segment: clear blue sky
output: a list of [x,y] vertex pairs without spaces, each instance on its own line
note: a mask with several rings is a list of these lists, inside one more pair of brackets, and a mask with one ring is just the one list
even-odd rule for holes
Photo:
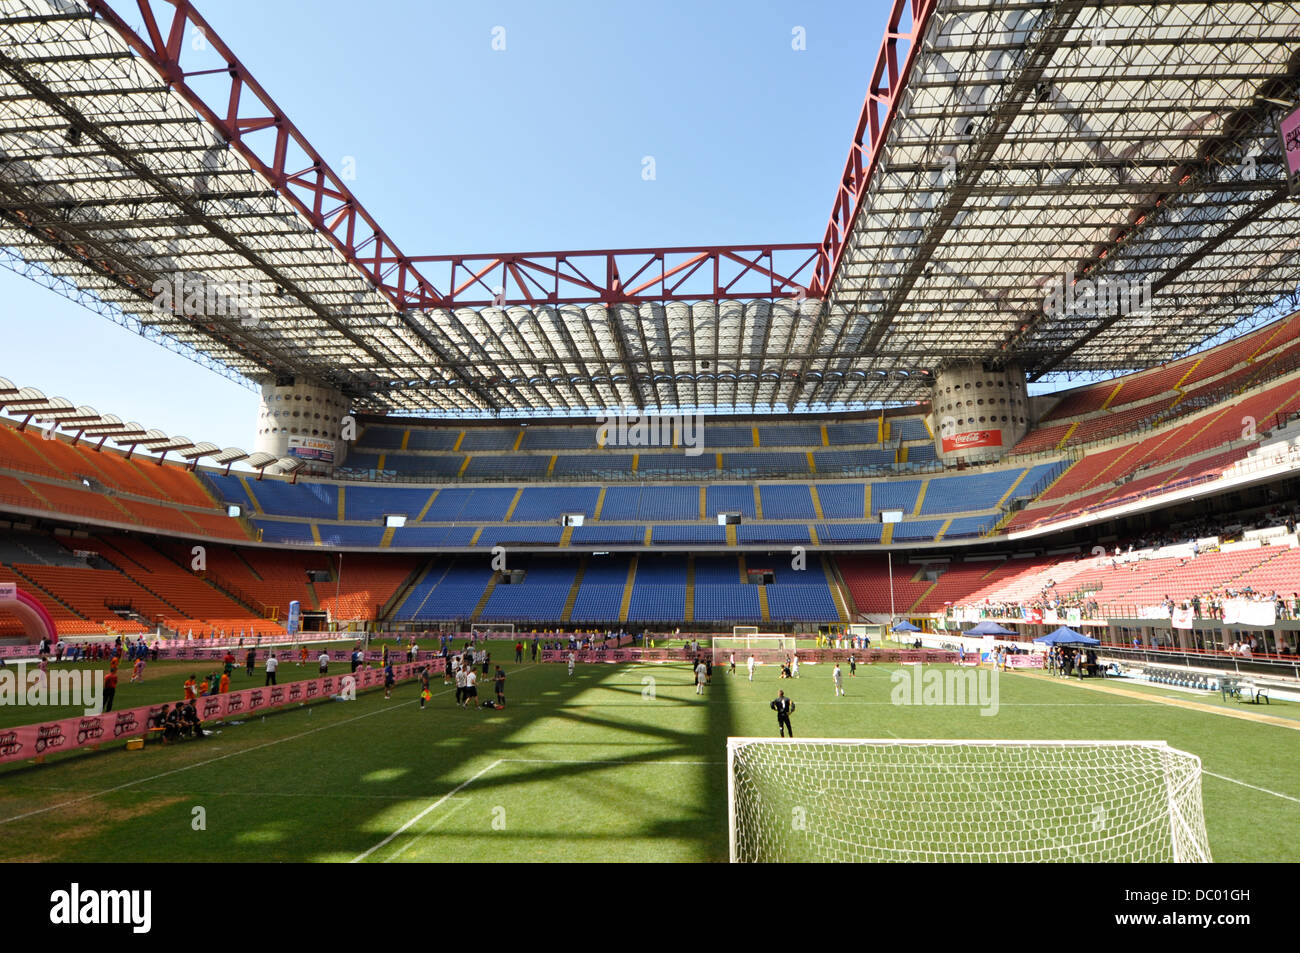
[[[262,0],[197,0],[197,8],[338,172],[348,156],[356,162],[353,191],[407,254],[466,253],[721,243],[812,242],[821,239],[882,35],[887,2],[596,2],[469,3],[317,0],[310,5]],[[0,376],[171,433],[251,449],[258,405],[255,394],[6,271],[0,273]],[[656,180],[641,178],[644,156],[654,156]],[[504,27],[505,51],[492,50],[495,27]],[[803,27],[807,49],[792,49],[794,28]],[[114,7],[132,20],[135,4],[121,0]]]

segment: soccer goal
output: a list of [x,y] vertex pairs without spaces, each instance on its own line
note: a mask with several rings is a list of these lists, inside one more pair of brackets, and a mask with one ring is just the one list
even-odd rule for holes
[[730,860],[734,862],[865,861],[978,862],[1207,862],[1211,860],[1203,817],[1200,759],[1158,741],[980,741],[730,738],[727,751]]
[[481,639],[486,638],[508,638],[514,636],[515,628],[514,624],[475,623],[470,626],[471,633]]
[[737,627],[732,636],[715,636],[712,640],[712,647],[714,664],[724,661],[729,653],[753,653],[761,662],[782,654],[789,654],[796,649],[796,636],[783,633],[762,633],[755,627]]

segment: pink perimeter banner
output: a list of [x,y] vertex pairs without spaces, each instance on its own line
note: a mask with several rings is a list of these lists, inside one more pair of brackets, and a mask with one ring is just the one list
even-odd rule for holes
[[[152,720],[176,706],[175,701],[91,716],[74,717],[0,730],[0,763],[26,760],[54,752],[67,751],[146,735]],[[383,685],[383,669],[363,667],[354,674],[345,673],[313,679],[200,697],[197,701],[197,711],[201,723],[231,718],[239,719],[293,705],[315,702],[343,693],[351,687],[359,691]],[[398,683],[417,677],[427,663],[403,663],[392,665]],[[429,665],[434,672],[442,672],[439,661]]]
[[[829,649],[801,649],[796,653],[789,650],[769,649],[742,650],[736,648],[735,653],[737,669],[745,667],[751,654],[759,664],[778,664],[796,654],[801,664],[847,663],[851,655],[860,664],[956,663],[959,655],[954,651],[930,649],[910,650],[877,649],[867,650]],[[613,649],[609,650],[578,651],[574,653],[576,662],[584,664],[599,663],[685,661],[693,659],[694,654],[682,649]],[[540,654],[543,662],[567,663],[569,650],[545,650]],[[731,649],[723,649],[714,658],[714,668],[726,667]],[[702,648],[700,655],[706,659],[712,656],[712,650]]]

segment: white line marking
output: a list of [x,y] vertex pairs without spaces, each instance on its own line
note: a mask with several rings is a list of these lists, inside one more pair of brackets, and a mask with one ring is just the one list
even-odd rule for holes
[[400,847],[382,862],[390,863],[405,855],[410,854],[423,837],[440,826],[458,811],[473,800],[472,795],[456,799],[452,807],[438,818],[426,829],[417,833],[413,839]]
[[725,761],[655,760],[609,760],[593,759],[589,760],[577,759],[541,759],[503,758],[498,763],[550,764],[631,765],[716,765],[725,764]]
[[376,851],[387,845],[424,817],[439,807],[471,783],[502,763],[503,759],[498,759],[461,783],[451,791],[416,815],[373,847],[352,859],[351,863],[357,863],[364,860]]
[[1300,798],[1295,797],[1277,792],[1229,777],[1212,772],[1202,770],[1205,775],[1223,780],[1283,799],[1295,803],[1300,804]]

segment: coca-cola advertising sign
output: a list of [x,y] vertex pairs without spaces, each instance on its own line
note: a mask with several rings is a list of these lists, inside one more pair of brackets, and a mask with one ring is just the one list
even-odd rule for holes
[[1000,430],[980,430],[956,433],[942,437],[942,448],[945,453],[986,447],[1002,447],[1002,434]]

